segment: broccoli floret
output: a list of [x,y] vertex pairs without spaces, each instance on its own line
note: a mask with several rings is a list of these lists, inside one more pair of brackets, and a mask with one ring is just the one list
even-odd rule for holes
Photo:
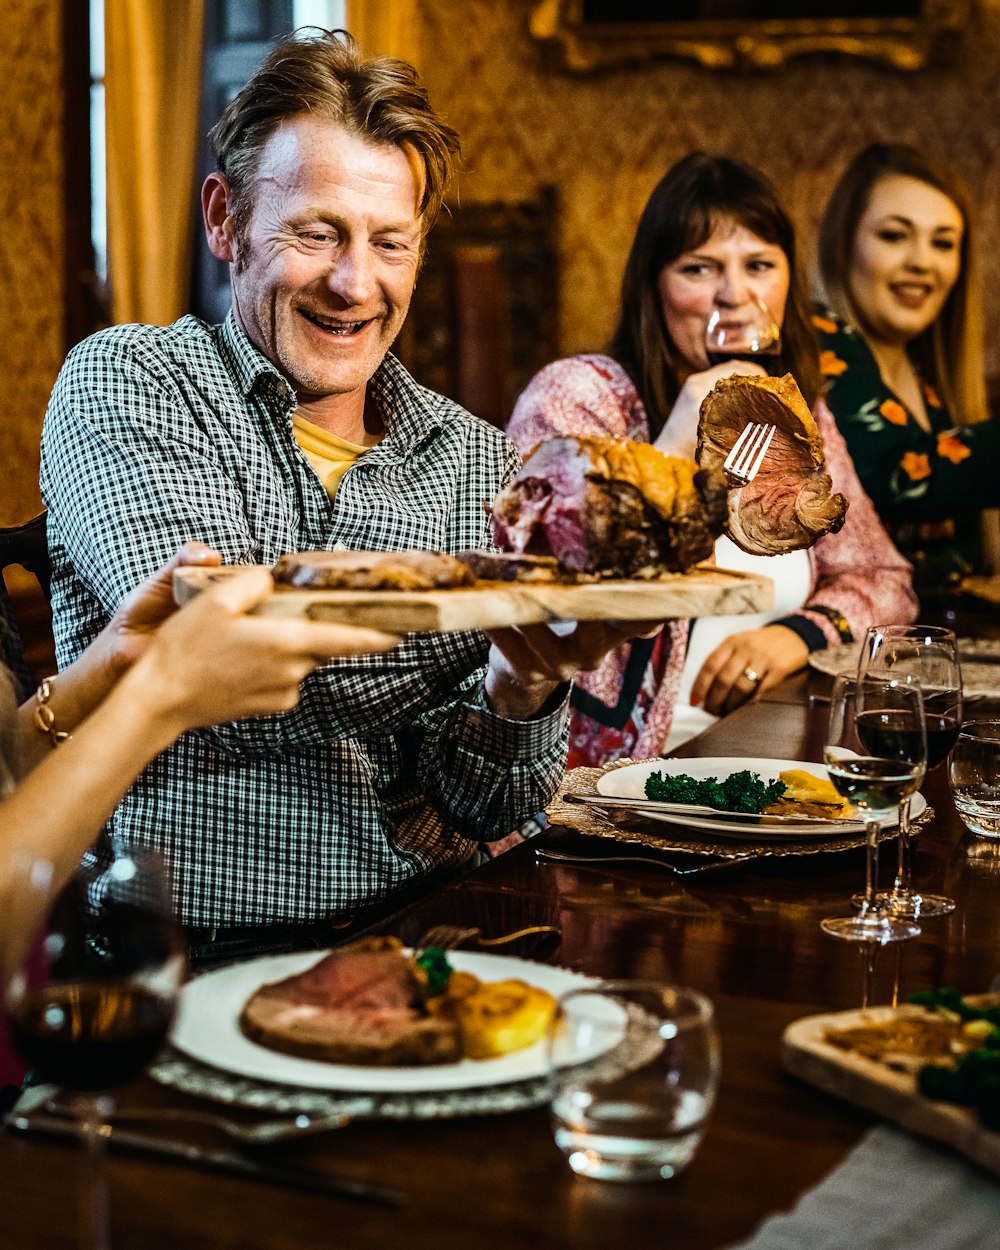
[[909,996],[909,1002],[931,1008],[943,1008],[958,1013],[964,1004],[961,994],[953,988],[941,988],[931,990],[917,991]]
[[701,782],[688,775],[672,775],[664,776],[659,772],[653,772],[647,779],[645,786],[646,796],[659,801],[686,803],[701,803]]
[[918,1073],[918,1088],[923,1095],[931,1099],[954,1102],[959,1101],[957,1097],[958,1089],[958,1074],[954,1069],[934,1064],[927,1064]]
[[758,774],[745,770],[730,775],[721,781],[714,777],[699,779],[683,774],[667,776],[655,771],[648,777],[645,786],[645,793],[648,798],[666,802],[699,804],[717,809],[758,815],[765,806],[782,795],[787,787],[779,780],[765,784]]
[[783,794],[786,788],[784,783],[779,780],[766,784],[758,774],[745,770],[729,775],[722,784],[729,809],[749,813],[760,813],[766,805],[772,802]]
[[427,976],[427,992],[430,997],[435,997],[443,993],[447,985],[453,969],[444,950],[436,947],[428,947],[417,955],[415,961],[425,972]]

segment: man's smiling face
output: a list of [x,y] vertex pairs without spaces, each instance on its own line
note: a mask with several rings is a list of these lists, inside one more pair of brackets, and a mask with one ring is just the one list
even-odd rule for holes
[[285,121],[267,141],[254,181],[252,214],[244,237],[234,243],[233,300],[239,322],[250,339],[292,382],[301,403],[328,411],[363,403],[366,385],[394,341],[406,316],[418,268],[422,236],[419,202],[423,186],[419,161],[411,151],[393,146],[377,146],[328,120],[304,115]]

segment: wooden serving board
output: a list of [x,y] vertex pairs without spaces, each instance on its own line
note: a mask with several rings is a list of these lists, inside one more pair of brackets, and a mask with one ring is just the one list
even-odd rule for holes
[[[514,626],[568,620],[646,620],[754,613],[768,610],[773,604],[773,583],[769,578],[703,565],[683,574],[668,574],[656,580],[608,581],[577,585],[480,582],[471,587],[422,591],[313,590],[279,586],[256,610],[256,614],[283,617],[305,617],[399,632],[448,631]],[[181,605],[209,586],[242,571],[244,566],[223,566],[215,568],[182,567],[174,573],[174,597]]]
[[908,1008],[876,1008],[807,1017],[792,1023],[783,1034],[781,1058],[785,1069],[809,1083],[887,1119],[919,1135],[945,1143],[993,1173],[1000,1175],[1000,1133],[982,1127],[974,1110],[954,1104],[928,1099],[918,1092],[915,1075],[840,1048],[824,1040],[826,1031],[883,1021]]

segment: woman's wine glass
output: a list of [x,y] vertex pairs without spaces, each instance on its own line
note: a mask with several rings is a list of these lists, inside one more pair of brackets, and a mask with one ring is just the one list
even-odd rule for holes
[[713,311],[707,324],[705,346],[709,365],[715,365],[729,361],[745,361],[759,364],[769,373],[778,371],[777,359],[781,351],[781,329],[766,303],[751,292],[745,301],[736,308]]
[[857,915],[825,919],[820,923],[825,932],[842,939],[878,943],[903,940],[920,935],[919,926],[911,919],[895,914],[877,902],[878,842],[883,821],[922,783],[926,764],[926,734],[923,702],[918,681],[906,673],[895,679],[839,677],[834,681],[824,758],[828,773],[837,791],[857,808],[866,826],[866,884]]
[[163,859],[154,851],[124,850],[86,857],[65,889],[55,890],[56,871],[51,861],[28,857],[20,863],[15,915],[6,919],[4,939],[5,1009],[13,1043],[31,1069],[33,1080],[53,1083],[69,1091],[87,1150],[89,1180],[81,1214],[82,1245],[94,1250],[106,1250],[109,1244],[104,1142],[100,1127],[112,1109],[110,1092],[138,1074],[163,1043],[172,1019],[185,966],[184,947],[173,916]]
[[[945,762],[957,740],[962,721],[963,703],[961,670],[956,635],[949,629],[920,625],[908,626],[886,625],[869,628],[862,648],[858,672],[859,678],[870,674],[888,678],[907,673],[919,680],[924,704],[927,745],[927,769],[934,769]],[[897,870],[892,888],[881,895],[879,901],[899,916],[927,918],[949,914],[955,907],[954,901],[943,895],[918,892],[913,890],[910,803],[908,796],[900,807]]]

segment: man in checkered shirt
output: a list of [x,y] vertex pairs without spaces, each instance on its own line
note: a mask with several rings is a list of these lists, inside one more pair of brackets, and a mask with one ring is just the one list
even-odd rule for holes
[[[457,136],[433,112],[414,70],[397,60],[361,61],[350,37],[314,32],[276,47],[211,132],[219,167],[206,181],[201,197],[209,248],[230,266],[233,309],[220,327],[186,316],[169,327],[119,326],[95,335],[72,351],[54,389],[44,429],[42,479],[53,564],[53,606],[60,664],[71,661],[98,632],[125,594],[187,539],[200,538],[219,550],[225,563],[272,563],[282,552],[315,549],[460,549],[491,544],[485,505],[518,469],[517,453],[503,434],[415,382],[388,352],[406,314],[424,244],[458,148]],[[393,653],[330,664],[307,678],[294,711],[185,736],[148,768],[113,818],[113,837],[168,849],[180,913],[196,954],[207,958],[293,947],[310,935],[320,945],[385,901],[470,863],[480,842],[501,839],[550,799],[565,759],[568,680],[634,631],[610,624],[580,626],[570,641],[545,628],[411,636]]]

